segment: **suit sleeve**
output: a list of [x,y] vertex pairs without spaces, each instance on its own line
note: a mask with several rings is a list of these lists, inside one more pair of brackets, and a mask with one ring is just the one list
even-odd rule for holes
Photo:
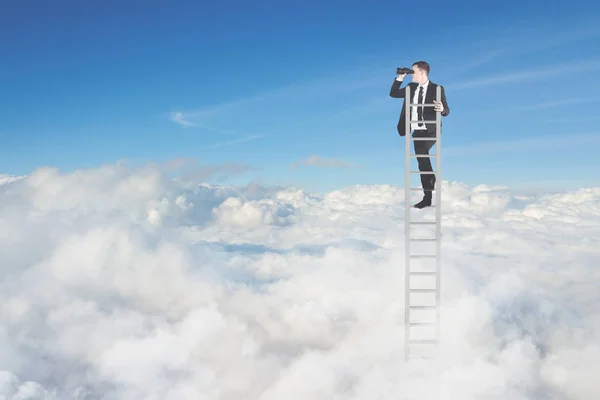
[[395,79],[390,90],[390,97],[395,98],[404,98],[405,96],[405,88],[400,88],[402,81],[397,81],[399,80]]
[[441,100],[444,107],[444,111],[441,114],[441,116],[448,116],[450,112],[450,108],[449,108],[445,94],[445,91],[443,86],[441,86]]

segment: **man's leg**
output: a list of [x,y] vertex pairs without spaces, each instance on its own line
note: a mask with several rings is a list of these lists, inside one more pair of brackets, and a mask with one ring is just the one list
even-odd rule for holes
[[[424,192],[423,200],[415,205],[415,207],[420,208],[431,206],[432,198],[432,191],[434,187],[436,179],[434,174],[420,174],[421,181]],[[435,140],[414,140],[415,154],[429,155],[429,152],[435,143]],[[417,157],[419,172],[433,172],[433,170],[430,157]],[[417,133],[414,137],[424,137]]]

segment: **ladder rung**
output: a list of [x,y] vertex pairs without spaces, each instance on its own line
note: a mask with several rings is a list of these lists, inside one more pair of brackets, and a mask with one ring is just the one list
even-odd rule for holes
[[414,241],[435,241],[438,239],[432,238],[409,238],[409,240]]
[[[435,103],[409,103],[409,106],[435,106]],[[410,92],[413,93],[415,92]]]
[[427,309],[437,309],[437,306],[414,306],[408,305],[409,308],[414,309],[418,309],[422,310]]
[[436,154],[408,154],[412,157],[435,157],[438,155]]
[[437,257],[437,255],[410,255],[411,258],[433,258]]
[[411,292],[420,293],[436,293],[437,291],[437,289],[410,289],[409,287],[409,291]]
[[437,275],[437,272],[431,271],[427,272],[421,271],[419,272],[409,272],[410,275]]
[[437,223],[434,221],[409,221],[410,224],[424,225],[435,224]]
[[410,322],[409,325],[419,326],[426,325],[426,326],[437,325],[437,323],[435,322]]
[[409,120],[410,123],[436,123],[439,121],[435,120]]
[[411,174],[434,174],[437,172],[435,171],[410,171]]

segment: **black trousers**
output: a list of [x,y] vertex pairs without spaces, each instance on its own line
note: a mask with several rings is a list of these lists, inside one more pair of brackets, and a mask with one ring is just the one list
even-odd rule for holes
[[[431,134],[424,130],[414,130],[413,137],[416,138],[421,138],[432,137],[435,139],[429,140],[413,140],[414,146],[415,154],[420,155],[418,154],[429,155],[430,150],[436,142],[435,137],[435,133]],[[436,178],[434,174],[421,174],[420,177],[425,196],[432,196],[432,191],[435,185]],[[431,157],[417,157],[419,172],[433,172]]]

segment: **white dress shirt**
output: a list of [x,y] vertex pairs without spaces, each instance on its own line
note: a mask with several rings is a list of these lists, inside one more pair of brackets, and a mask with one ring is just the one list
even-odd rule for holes
[[[425,101],[429,80],[422,85],[419,85],[416,89],[413,95],[413,99],[410,103],[419,103],[419,95],[420,87],[423,86],[423,101],[419,104],[425,103]],[[411,120],[417,120],[418,116],[417,107],[411,107]],[[425,125],[419,127],[417,122],[411,122],[411,129],[413,130],[426,129]]]

